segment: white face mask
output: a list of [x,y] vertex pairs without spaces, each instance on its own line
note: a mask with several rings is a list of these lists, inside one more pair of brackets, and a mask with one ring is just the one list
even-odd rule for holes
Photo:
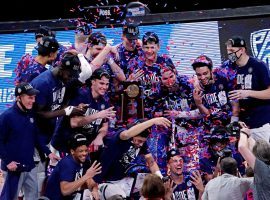
[[239,51],[240,51],[240,49],[236,51],[229,54],[228,55],[228,59],[232,62],[234,63],[235,62],[240,58],[242,54],[238,57],[236,53]]

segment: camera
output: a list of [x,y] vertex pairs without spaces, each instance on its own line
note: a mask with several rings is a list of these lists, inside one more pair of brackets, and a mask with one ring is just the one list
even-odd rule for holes
[[222,159],[226,157],[232,157],[232,150],[226,148],[222,150],[217,153],[220,158]]
[[170,180],[170,177],[169,176],[166,176],[162,177],[163,184],[164,183]]
[[226,126],[227,132],[228,130],[228,135],[234,137],[238,138],[240,137],[240,133],[241,127],[239,123],[237,122],[233,122],[229,124]]
[[27,166],[23,164],[17,164],[17,168],[16,171],[19,172],[23,172],[27,171]]

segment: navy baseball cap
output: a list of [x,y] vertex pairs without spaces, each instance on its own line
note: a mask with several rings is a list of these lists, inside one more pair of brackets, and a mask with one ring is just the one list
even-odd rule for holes
[[78,25],[75,31],[76,34],[89,35],[92,33],[92,27],[87,24],[83,24],[85,25]]
[[172,149],[168,151],[167,154],[167,161],[168,161],[173,157],[177,155],[181,156],[179,151],[176,149]]
[[78,56],[70,52],[65,52],[61,60],[61,67],[66,70],[69,70],[71,73],[73,77],[78,77],[80,72],[81,72],[80,68],[81,64],[79,59]]
[[16,86],[15,91],[15,95],[16,97],[21,95],[24,94],[31,96],[36,95],[40,92],[38,91],[40,90],[34,89],[32,85],[28,83],[24,83],[24,82]]
[[88,146],[89,144],[89,143],[86,137],[82,134],[78,133],[79,134],[76,134],[73,136],[72,137],[69,141],[69,145],[70,149],[73,149],[74,150],[79,147],[84,145]]
[[93,33],[89,36],[88,41],[89,44],[93,45],[106,46],[107,42],[105,35],[100,32],[97,32]]
[[49,52],[47,53],[56,52],[59,48],[59,44],[57,40],[53,37],[49,36],[46,36],[42,37],[42,39],[35,48],[37,51],[42,52]]
[[129,39],[139,39],[139,34],[140,36],[139,29],[139,28],[137,24],[130,24],[132,23],[125,25],[123,27],[123,34]]
[[157,44],[159,44],[159,38],[157,34],[153,32],[149,32],[151,31],[147,32],[143,35],[142,41],[143,45],[145,45],[149,42]]
[[233,37],[229,39],[226,43],[226,45],[228,45],[232,47],[246,47],[246,42],[243,37],[239,36],[233,36]]
[[35,37],[36,39],[40,37],[48,36],[55,37],[56,35],[55,31],[53,31],[47,26],[40,26],[35,32]]
[[109,79],[110,79],[110,75],[107,70],[106,70],[102,68],[97,68],[99,69],[96,69],[93,73],[91,77],[91,80],[98,79],[100,80],[102,77],[103,76],[104,76]]

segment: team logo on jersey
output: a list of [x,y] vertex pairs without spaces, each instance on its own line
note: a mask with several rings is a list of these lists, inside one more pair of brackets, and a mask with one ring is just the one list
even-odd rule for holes
[[103,104],[101,104],[101,110],[104,110],[105,109],[105,105]]
[[248,70],[249,73],[252,73],[253,72],[253,68],[251,66]]
[[219,90],[223,90],[224,88],[223,84],[219,84],[218,86]]
[[30,123],[34,123],[34,119],[32,118],[30,118]]
[[263,30],[256,31],[252,33],[251,34],[250,41],[252,52],[254,56],[255,57],[264,62],[269,66],[270,66],[270,29],[261,29]]

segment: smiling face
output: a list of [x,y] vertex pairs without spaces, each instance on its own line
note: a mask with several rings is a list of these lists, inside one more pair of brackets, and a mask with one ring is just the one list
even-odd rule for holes
[[150,61],[152,62],[156,61],[157,55],[157,54],[159,50],[160,49],[159,44],[153,43],[155,42],[146,42],[148,43],[143,45],[143,50],[145,54],[145,59]]
[[97,97],[105,95],[105,94],[107,91],[109,87],[109,79],[104,76],[102,76],[101,79],[95,79],[91,81],[92,85],[91,84],[92,92],[94,98]]
[[71,149],[71,155],[73,156],[74,160],[75,160],[79,163],[83,163],[85,162],[88,155],[88,149],[86,145],[82,145],[82,146],[77,147],[75,150]]
[[169,161],[168,162],[167,166],[170,171],[170,173],[178,176],[182,175],[183,171],[183,168],[184,162],[182,157],[178,155],[174,155],[176,156],[171,157]]
[[33,107],[33,105],[35,101],[36,95],[31,95],[31,96],[24,94],[20,95],[18,98],[17,96],[17,100],[21,101],[21,102],[25,107],[27,109],[32,109]]
[[203,66],[201,67],[197,67],[195,70],[197,77],[201,84],[204,85],[204,86],[209,84],[209,82],[212,78],[212,72],[209,68],[208,66]]

